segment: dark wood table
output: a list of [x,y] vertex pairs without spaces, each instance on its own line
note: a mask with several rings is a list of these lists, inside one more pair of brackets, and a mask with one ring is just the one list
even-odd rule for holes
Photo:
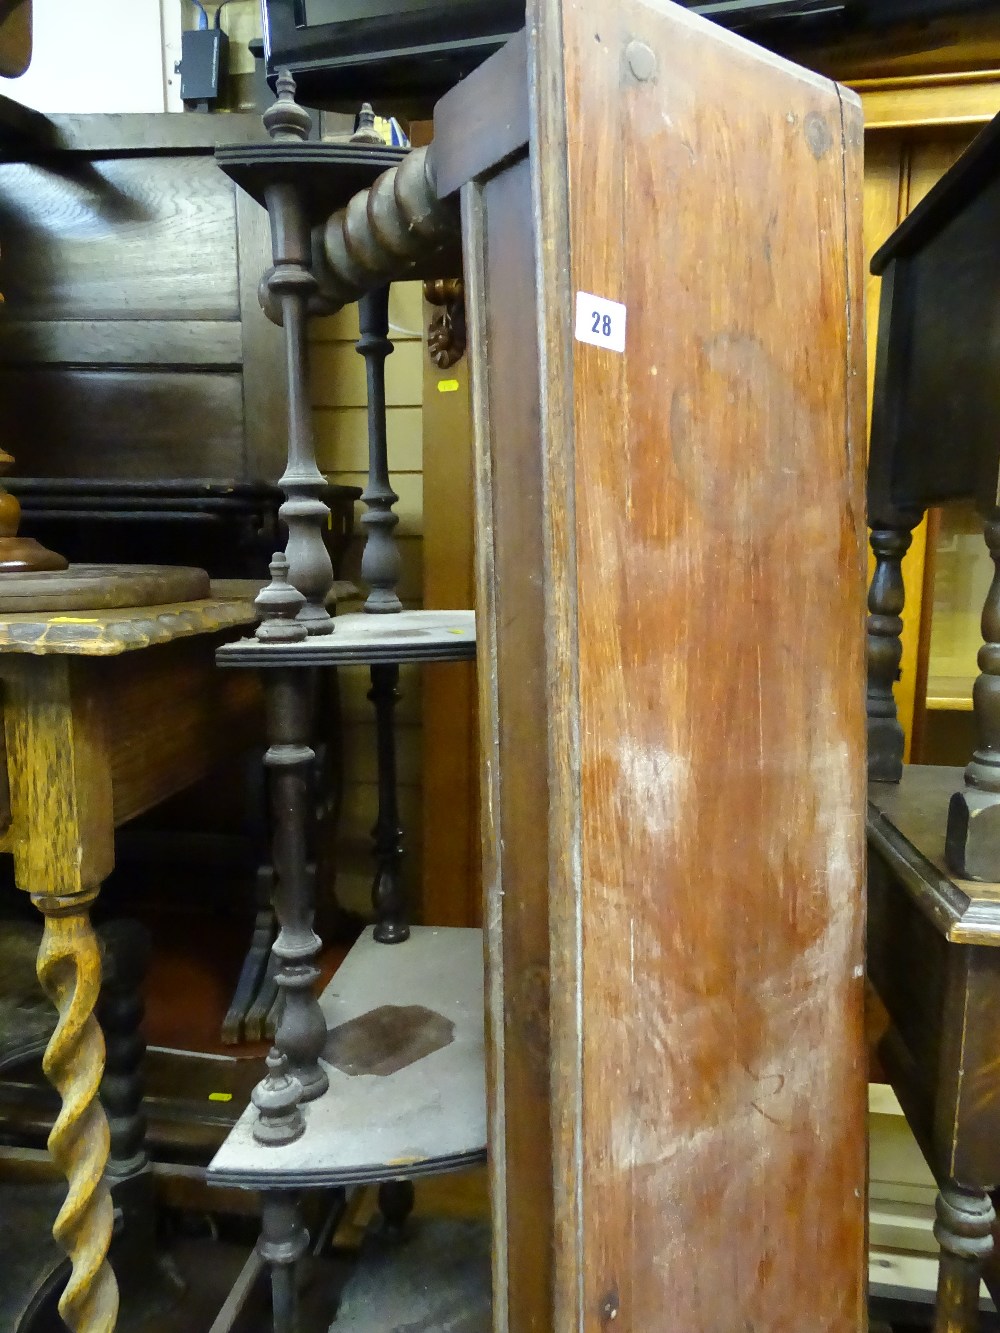
[[880,1042],[879,1055],[908,1121],[939,1184],[935,1235],[941,1247],[936,1333],[967,1333],[977,1327],[980,1277],[985,1277],[995,1297],[1000,1287],[993,1257],[995,1216],[990,1194],[1000,1181],[1000,884],[960,879],[946,868],[945,845],[948,804],[963,776],[960,768],[905,766],[900,783],[871,782],[868,812],[869,877],[868,974],[889,1014],[891,1026]]

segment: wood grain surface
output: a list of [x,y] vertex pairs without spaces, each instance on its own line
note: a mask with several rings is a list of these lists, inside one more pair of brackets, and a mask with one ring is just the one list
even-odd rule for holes
[[106,703],[106,728],[112,773],[116,827],[214,771],[228,757],[262,741],[263,694],[257,672],[218,670],[214,659],[215,649],[239,631],[232,629],[225,633],[202,633],[174,642],[89,665],[98,676],[95,684]]
[[[483,813],[483,872],[489,1014],[488,1089],[491,1122],[490,1161],[494,1233],[494,1329],[544,1333],[552,1326],[552,1142],[550,1130],[549,1021],[548,795],[545,735],[546,694],[542,460],[539,449],[539,378],[535,273],[529,261],[533,239],[530,167],[524,154],[491,180],[466,186],[462,198],[476,441],[477,613]],[[494,345],[506,348],[503,357],[487,355]]]
[[23,654],[40,655],[61,654],[101,657],[113,656],[185,637],[253,624],[256,614],[252,602],[260,584],[244,580],[223,580],[213,585],[213,595],[199,600],[139,608],[69,613],[10,613],[0,617],[0,654]]
[[233,191],[222,181],[212,155],[150,154],[139,172],[128,158],[96,156],[89,161],[52,158],[39,163],[7,162],[0,164],[0,195],[6,202],[1,212],[4,246],[0,266],[0,284],[12,315],[25,311],[35,319],[71,318],[83,308],[94,319],[175,319],[182,310],[188,319],[235,320],[239,315]]
[[[667,4],[541,1],[538,61],[541,237],[569,216],[569,260],[543,246],[544,381],[551,387],[544,432],[550,514],[549,695],[562,691],[551,736],[551,893],[569,907],[553,918],[553,1100],[557,1108],[557,1328],[644,1330],[665,1325],[698,1333],[856,1331],[864,1322],[865,1073],[862,1034],[863,709],[862,704],[864,338],[861,305],[861,111],[855,99]],[[578,290],[625,303],[629,315],[625,355],[566,340]],[[561,35],[566,125],[544,105]],[[568,172],[563,213],[554,188]]]
[[11,844],[18,886],[35,895],[67,896],[94,894],[113,867],[112,781],[106,738],[104,709],[67,658],[54,656],[40,659],[14,655],[0,659],[0,677],[4,702],[3,717],[10,782]]
[[0,282],[6,317],[0,333],[0,405],[7,426],[5,440],[22,476],[277,479],[283,464],[284,401],[282,335],[258,307],[257,284],[272,255],[266,211],[233,187],[214,162],[215,144],[252,141],[266,135],[258,115],[232,114],[195,123],[185,116],[55,116],[45,144],[23,135],[0,166]]
[[0,615],[11,613],[49,613],[83,609],[92,610],[160,605],[172,601],[191,601],[208,597],[211,583],[203,570],[182,566],[152,565],[76,564],[64,570],[8,573],[0,584]]
[[0,369],[0,402],[3,406],[7,443],[20,461],[23,476],[154,479],[168,472],[172,479],[244,477],[245,473],[242,383],[239,373],[152,370],[90,369]]

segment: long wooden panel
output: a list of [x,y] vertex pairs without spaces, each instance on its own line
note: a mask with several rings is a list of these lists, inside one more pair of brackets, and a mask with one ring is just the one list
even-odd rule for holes
[[0,162],[0,198],[4,199],[0,228],[0,288],[11,316],[44,320],[84,317],[90,319],[239,319],[239,304],[233,188],[221,178],[212,156],[160,155],[140,158],[50,159],[42,163]]
[[5,447],[18,458],[21,472],[34,476],[138,479],[162,477],[168,459],[171,478],[237,478],[244,474],[241,378],[238,374],[184,372],[52,369],[0,370],[0,406],[3,414]]
[[[422,906],[425,922],[445,925],[474,926],[482,925],[482,884],[479,811],[476,664],[471,662],[428,666],[423,677],[423,722],[435,745],[427,747],[423,777],[425,823]],[[427,355],[424,362],[423,456],[424,542],[424,605],[431,608],[459,609],[474,606],[474,504],[468,357],[441,371]],[[441,809],[450,811],[450,837],[438,837]]]
[[[473,183],[463,195],[476,451],[478,677],[482,744],[483,873],[491,1021],[488,1074],[491,1123],[490,1159],[494,1213],[494,1328],[500,1333],[547,1333],[552,1326],[553,1276],[549,1048],[548,792],[544,721],[547,706],[544,631],[542,460],[539,447],[539,379],[535,274],[529,262],[532,244],[531,180],[528,159],[523,156],[480,189]],[[490,347],[503,347],[503,356],[487,356]]]
[[241,325],[231,321],[143,320],[95,320],[78,318],[62,321],[4,320],[0,325],[0,362],[5,366],[66,365],[199,368],[239,370],[242,364]]
[[[855,100],[668,4],[544,1],[528,9],[538,20],[538,220],[548,401],[544,422],[548,504],[551,854],[554,1064],[557,1329],[650,1330],[729,1331],[853,1333],[864,1325],[865,1076],[861,1016],[864,753],[862,694],[864,348],[861,269],[861,114]],[[623,303],[628,311],[625,354],[568,340],[578,291]],[[568,262],[557,241],[564,216],[570,219]]]

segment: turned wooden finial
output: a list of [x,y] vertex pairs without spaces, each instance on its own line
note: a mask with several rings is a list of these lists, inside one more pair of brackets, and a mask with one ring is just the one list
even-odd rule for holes
[[357,128],[351,136],[349,142],[356,144],[367,144],[382,146],[384,141],[375,128],[375,114],[370,103],[364,102],[359,113]]
[[303,141],[308,138],[312,128],[312,118],[308,110],[295,101],[295,82],[288,68],[279,70],[276,86],[277,99],[263,114],[263,123],[272,139],[281,142]]
[[257,639],[274,642],[286,642],[301,641],[307,637],[307,629],[304,623],[295,619],[307,599],[289,582],[289,563],[283,552],[274,552],[270,566],[271,582],[260,591],[254,602],[260,621],[256,633]]
[[299,1106],[303,1090],[298,1080],[289,1073],[287,1056],[273,1048],[266,1059],[268,1073],[252,1092],[251,1100],[258,1112],[258,1117],[253,1126],[253,1137],[260,1143],[272,1146],[280,1146],[296,1141],[304,1133],[305,1123]]
[[[61,556],[48,550],[34,539],[18,535],[21,511],[18,500],[0,484],[0,573],[24,573],[65,570],[69,563]],[[14,462],[14,458],[0,447],[0,476],[5,476]]]

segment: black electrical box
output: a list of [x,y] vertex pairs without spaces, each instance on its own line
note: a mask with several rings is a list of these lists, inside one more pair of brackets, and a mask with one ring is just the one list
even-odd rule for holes
[[228,57],[228,38],[220,28],[203,28],[182,32],[181,81],[181,98],[185,103],[207,105],[219,99],[221,85],[226,76]]

